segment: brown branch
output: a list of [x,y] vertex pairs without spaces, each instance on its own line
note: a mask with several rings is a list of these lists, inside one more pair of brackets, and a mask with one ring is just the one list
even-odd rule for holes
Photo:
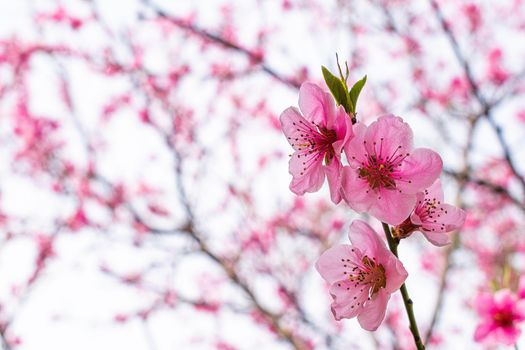
[[429,326],[427,329],[425,336],[425,346],[428,346],[432,336],[435,328],[440,318],[443,307],[445,296],[446,289],[447,285],[447,278],[449,273],[453,266],[452,256],[454,252],[459,246],[460,242],[458,233],[454,231],[452,239],[452,244],[446,248],[445,257],[445,265],[440,275],[438,291],[436,301]]
[[187,222],[179,231],[184,232],[197,243],[199,250],[220,266],[231,281],[241,289],[246,294],[253,305],[266,319],[272,326],[280,337],[292,345],[294,349],[299,350],[307,349],[307,344],[296,336],[288,329],[284,327],[280,324],[281,316],[272,312],[264,307],[258,300],[253,292],[247,284],[239,275],[228,261],[211,251],[203,239],[201,234],[197,230],[195,226],[194,216],[185,187],[182,180],[183,175],[182,168],[182,158],[175,144],[174,140],[161,130],[158,130],[164,137],[167,147],[171,150],[175,164],[176,186],[187,217]]
[[458,172],[453,170],[447,169],[442,170],[445,174],[454,178],[458,181],[464,181],[468,183],[477,185],[486,188],[486,189],[507,199],[523,211],[525,211],[525,204],[517,198],[510,193],[505,187],[491,183],[491,182],[483,179],[475,178],[465,172]]
[[[211,251],[198,232],[195,227],[194,215],[182,180],[182,161],[181,156],[177,150],[173,141],[168,135],[159,130],[164,135],[164,139],[168,148],[172,151],[174,162],[174,169],[176,173],[176,186],[180,196],[182,204],[185,210],[187,223],[178,229],[165,230],[149,227],[128,202],[124,205],[130,212],[135,220],[139,222],[154,233],[166,234],[169,233],[182,233],[187,235],[196,242],[200,251],[221,267],[232,283],[238,286],[247,296],[256,310],[262,314],[276,332],[279,337],[287,342],[296,350],[303,350],[308,348],[304,341],[293,334],[291,330],[281,325],[281,315],[273,313],[262,305],[248,285],[238,274],[228,261]],[[88,154],[94,152],[80,123],[75,123]],[[98,174],[93,169],[92,174],[92,178],[104,184],[110,189],[114,188],[110,181],[106,180],[102,175]],[[75,111],[70,111],[73,116]]]
[[277,72],[276,70],[264,63],[263,59],[259,53],[252,51],[216,34],[210,32],[186,21],[180,18],[178,18],[166,12],[149,0],[142,0],[142,2],[145,6],[154,11],[157,16],[169,21],[178,27],[187,31],[203,39],[211,42],[223,47],[242,54],[248,58],[251,62],[255,62],[261,69],[261,70],[284,84],[293,88],[298,89],[300,84],[292,78],[288,78]]
[[[447,278],[453,267],[452,255],[460,246],[460,239],[459,232],[452,232],[452,244],[447,247],[445,254],[445,265],[440,276],[438,291],[438,295],[429,326],[425,335],[425,346],[427,346],[430,341],[435,328],[440,318],[443,308],[447,283]],[[456,197],[456,205],[464,209],[464,205],[462,195],[464,189],[469,179],[468,176],[470,169],[470,161],[469,161],[471,150],[473,146],[473,137],[475,129],[480,119],[480,116],[473,116],[469,118],[467,140],[462,151],[462,165],[461,176],[457,177],[456,176],[459,186]],[[444,172],[450,174],[450,171],[444,170]]]
[[6,331],[7,333],[7,327],[2,327],[4,326],[0,327],[0,342],[3,350],[11,350],[12,348],[7,340]]
[[436,0],[430,0],[434,15],[438,21],[445,35],[450,43],[455,56],[458,62],[462,68],[469,83],[472,92],[482,109],[482,115],[484,116],[495,133],[503,152],[503,155],[509,166],[513,174],[520,183],[524,194],[525,194],[525,178],[520,174],[512,157],[510,147],[504,137],[502,128],[495,122],[493,115],[493,108],[495,104],[489,103],[483,95],[474,77],[469,63],[463,54],[457,40],[450,27],[446,21]]

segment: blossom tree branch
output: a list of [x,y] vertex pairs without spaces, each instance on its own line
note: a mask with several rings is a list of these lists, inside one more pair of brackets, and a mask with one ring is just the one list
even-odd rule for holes
[[[425,347],[429,344],[436,325],[437,325],[442,311],[447,287],[447,278],[449,273],[453,266],[453,255],[460,245],[460,240],[458,232],[452,232],[452,244],[447,247],[445,253],[443,270],[442,270],[439,281],[438,294],[435,306],[433,310],[430,323],[425,336]],[[470,155],[473,143],[473,137],[475,128],[480,119],[479,117],[469,118],[469,123],[467,137],[465,144],[462,151],[462,167],[461,174],[468,174],[470,167]],[[456,178],[459,184],[456,199],[456,205],[464,209],[463,191],[469,179],[465,176]]]
[[[400,290],[406,311],[408,316],[410,327],[409,327],[414,339],[415,344],[418,350],[424,350],[425,346],[421,338],[416,320],[413,309],[413,302],[409,296],[407,288],[404,282],[400,289]],[[397,247],[399,243],[399,240],[394,238],[391,233],[389,225],[383,222],[382,225],[388,244],[390,251],[398,258],[398,254]]]
[[260,67],[262,71],[266,73],[278,81],[293,88],[298,89],[301,83],[291,78],[286,77],[279,73],[273,68],[264,63],[264,57],[259,53],[253,51],[227,39],[199,27],[186,20],[172,16],[149,0],[142,0],[142,3],[147,7],[154,11],[157,16],[167,20],[182,29],[186,30],[202,39],[206,40],[244,55],[253,62]]
[[458,62],[462,68],[469,83],[472,92],[482,109],[481,115],[484,116],[495,133],[503,152],[503,155],[509,166],[512,172],[521,185],[523,193],[525,194],[525,178],[520,174],[515,162],[512,157],[510,148],[504,137],[502,128],[498,125],[494,119],[492,106],[483,95],[479,86],[474,77],[470,64],[463,54],[458,42],[448,23],[445,19],[438,3],[434,0],[430,0],[430,1],[434,14],[440,25],[442,30],[450,43],[455,56]]
[[[272,312],[262,305],[248,285],[235,270],[235,266],[228,260],[214,253],[209,247],[195,227],[195,217],[183,182],[182,157],[178,151],[172,137],[160,129],[155,127],[164,140],[166,145],[171,151],[173,158],[176,183],[176,187],[179,194],[180,202],[184,209],[186,217],[186,223],[180,227],[175,229],[161,229],[153,227],[147,224],[129,203],[123,203],[131,213],[134,219],[148,229],[150,232],[163,234],[176,233],[181,233],[185,234],[193,240],[197,245],[199,251],[216,263],[221,267],[230,281],[241,289],[248,298],[253,306],[265,319],[272,327],[278,336],[291,345],[294,349],[299,350],[307,349],[306,343],[292,332],[291,330],[281,324],[281,315]],[[91,159],[95,159],[94,150],[80,121],[75,116],[73,104],[70,111],[75,122],[74,124],[78,131],[84,144],[85,148]],[[111,190],[114,190],[112,183],[94,169],[91,176],[95,180],[99,181]],[[170,103],[164,103],[164,107],[171,111]],[[64,70],[61,70],[62,77],[67,80],[67,76]],[[306,319],[303,312],[304,319]]]

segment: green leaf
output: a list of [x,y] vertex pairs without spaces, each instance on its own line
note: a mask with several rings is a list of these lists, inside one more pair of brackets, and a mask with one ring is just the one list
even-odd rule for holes
[[329,89],[337,103],[337,104],[342,105],[347,113],[351,113],[353,109],[352,106],[352,101],[343,81],[331,73],[326,67],[322,66],[322,71],[324,79]]
[[356,82],[352,87],[349,94],[352,104],[353,107],[354,105],[354,109],[353,112],[355,112],[355,106],[357,105],[357,101],[361,91],[365,84],[367,79],[367,78],[366,74],[362,79]]
[[348,90],[346,83],[346,79],[342,72],[342,70],[339,61],[338,55],[336,52],[336,60],[339,73],[340,77],[341,82],[342,81],[344,87],[347,92]]

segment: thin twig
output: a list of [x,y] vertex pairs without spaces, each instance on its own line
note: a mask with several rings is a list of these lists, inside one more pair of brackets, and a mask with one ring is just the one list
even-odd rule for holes
[[513,174],[520,183],[524,194],[525,194],[525,178],[520,174],[512,157],[510,147],[504,137],[502,128],[495,122],[493,115],[493,105],[489,103],[483,95],[474,77],[469,63],[463,54],[457,40],[445,19],[438,4],[435,0],[430,0],[431,5],[435,16],[439,23],[445,35],[450,43],[455,56],[458,62],[464,71],[466,77],[472,92],[478,102],[482,108],[482,115],[484,116],[495,133],[503,152],[503,155],[509,166],[509,167]]
[[[414,339],[415,343],[418,350],[424,350],[425,346],[422,341],[417,324],[414,313],[413,308],[413,302],[409,296],[407,288],[404,282],[400,289],[403,300],[409,321],[410,326],[409,327]],[[398,258],[397,247],[399,243],[399,240],[393,238],[391,234],[389,225],[385,223],[382,223],[383,228],[391,252]]]
[[[187,235],[197,243],[199,250],[220,266],[226,274],[232,283],[238,286],[248,297],[254,307],[262,314],[275,330],[279,337],[292,345],[295,350],[303,350],[307,348],[306,344],[292,333],[289,329],[284,327],[280,324],[281,316],[274,313],[262,306],[252,291],[248,286],[240,277],[228,261],[212,252],[202,238],[195,228],[194,216],[189,201],[182,179],[182,161],[181,156],[177,150],[173,141],[166,135],[165,140],[167,145],[172,152],[174,161],[174,169],[176,173],[176,187],[184,207],[187,223],[178,229],[170,230],[166,230],[151,228],[143,221],[131,205],[127,204],[125,206],[132,214],[135,220],[149,228],[155,233],[182,233]],[[81,123],[75,123],[87,152],[94,157],[94,149],[90,146],[91,144]],[[113,189],[113,184],[93,169],[91,178],[105,184],[109,189]],[[70,114],[75,118],[75,111],[71,109]]]
[[459,172],[452,170],[448,169],[444,169],[443,173],[454,178],[460,182],[464,181],[473,184],[483,187],[489,190],[495,194],[501,195],[503,197],[511,201],[515,205],[522,210],[525,211],[525,204],[517,198],[510,193],[505,187],[491,183],[491,182],[486,180],[473,177],[467,173],[463,172]]
[[149,0],[142,0],[142,3],[147,7],[154,11],[157,16],[169,21],[178,27],[188,31],[196,35],[201,38],[209,41],[242,54],[249,58],[252,62],[256,62],[263,72],[268,74],[277,80],[293,88],[298,89],[301,84],[293,79],[285,77],[274,69],[263,62],[262,58],[260,54],[243,47],[227,39],[191,24],[184,20],[171,15],[153,3]]
[[[453,267],[453,254],[459,247],[461,242],[460,237],[458,232],[452,232],[452,243],[446,250],[445,255],[444,266],[440,276],[437,299],[432,315],[430,323],[425,336],[425,346],[428,345],[432,337],[433,332],[440,318],[444,303],[447,284],[447,278]],[[475,129],[479,122],[480,118],[479,116],[474,116],[469,119],[467,138],[466,142],[462,150],[462,167],[461,172],[454,175],[462,175],[455,177],[459,184],[456,196],[456,205],[464,209],[464,205],[462,195],[464,189],[468,181],[472,181],[468,176],[470,168],[470,155],[473,145],[473,138]],[[443,170],[450,175],[451,171]],[[504,191],[509,195],[508,192]]]

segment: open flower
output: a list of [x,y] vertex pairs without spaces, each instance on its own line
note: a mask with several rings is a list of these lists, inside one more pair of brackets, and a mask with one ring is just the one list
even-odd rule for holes
[[433,244],[437,246],[443,246],[450,243],[450,237],[447,233],[458,229],[462,227],[466,216],[465,211],[452,205],[443,203],[444,196],[440,180],[438,178],[435,183],[423,192],[417,193],[417,200],[415,209],[409,217],[399,225],[393,228],[393,235],[398,238],[405,238],[415,231],[420,231]]
[[508,345],[515,344],[521,332],[519,327],[519,323],[525,320],[525,300],[519,299],[508,289],[502,289],[493,294],[483,293],[478,296],[475,301],[475,307],[481,319],[475,331],[474,338],[476,342],[491,341]]
[[302,83],[299,94],[299,103],[300,111],[294,107],[287,108],[280,116],[280,120],[283,131],[288,141],[295,150],[289,162],[289,171],[293,178],[289,188],[296,194],[302,195],[306,192],[314,192],[320,189],[326,176],[330,187],[331,200],[337,204],[341,201],[340,186],[340,174],[342,166],[340,159],[343,148],[352,136],[352,125],[351,120],[344,110],[342,106],[337,107],[331,95],[313,83]]
[[392,115],[387,115],[381,117],[369,126],[359,123],[354,126],[354,136],[344,148],[350,166],[344,167],[342,175],[342,187],[343,197],[350,207],[358,212],[367,212],[384,222],[394,225],[398,225],[409,216],[416,203],[416,194],[428,187],[436,180],[442,169],[442,160],[436,152],[423,148],[413,149],[412,143],[413,135],[409,125],[400,118]]
[[401,262],[386,248],[385,244],[368,224],[359,220],[355,220],[350,227],[349,236],[352,245],[339,245],[328,249],[321,255],[316,264],[316,268],[321,275],[330,285],[329,291],[333,298],[332,312],[336,320],[356,317],[362,328],[371,331],[377,329],[384,318],[387,304],[391,294],[401,287],[408,275]]

